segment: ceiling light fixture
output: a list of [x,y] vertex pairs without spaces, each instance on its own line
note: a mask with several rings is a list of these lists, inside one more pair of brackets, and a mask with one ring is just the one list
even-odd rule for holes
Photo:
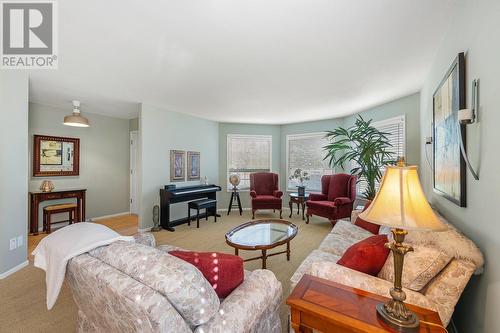
[[80,115],[80,101],[74,100],[72,101],[73,107],[73,111],[72,115],[66,116],[64,118],[64,125],[76,127],[90,127],[88,119]]

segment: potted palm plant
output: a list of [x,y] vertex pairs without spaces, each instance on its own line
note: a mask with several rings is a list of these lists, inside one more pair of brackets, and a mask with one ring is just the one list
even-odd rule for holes
[[366,199],[371,200],[375,197],[377,184],[379,183],[382,176],[382,168],[387,165],[395,163],[396,156],[390,149],[392,145],[387,137],[387,133],[382,132],[371,125],[371,120],[365,121],[359,114],[355,120],[355,125],[348,128],[339,127],[332,131],[328,131],[326,135],[329,143],[323,147],[326,152],[325,160],[328,159],[330,167],[339,167],[343,169],[346,164],[351,168],[350,173],[358,176],[358,182],[366,182],[366,187],[364,190],[363,195]]

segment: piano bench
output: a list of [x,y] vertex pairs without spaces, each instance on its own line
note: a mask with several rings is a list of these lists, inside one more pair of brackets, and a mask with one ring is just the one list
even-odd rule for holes
[[206,210],[205,215],[207,221],[208,219],[209,214],[210,215],[214,216],[214,222],[217,222],[217,216],[216,212],[217,200],[211,199],[202,199],[198,200],[192,201],[188,203],[188,226],[190,226],[191,218],[191,209],[196,209],[197,211],[196,217],[197,223],[197,228],[199,228],[200,213],[200,209],[204,209]]

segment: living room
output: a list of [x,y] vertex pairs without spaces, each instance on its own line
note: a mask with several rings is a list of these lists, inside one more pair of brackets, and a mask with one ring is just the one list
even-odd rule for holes
[[[8,36],[20,12],[29,10],[14,1],[2,1],[4,35],[0,76],[1,135],[6,158],[1,159],[0,258],[0,332],[134,332],[258,332],[313,331],[497,332],[500,265],[491,257],[500,250],[495,203],[500,194],[495,128],[500,100],[492,80],[499,75],[500,5],[495,1],[334,1],[212,2],[154,2],[150,4],[44,1],[51,9],[51,52],[52,60],[26,65],[29,53],[15,52],[17,35]],[[46,43],[46,32],[30,20],[30,37]],[[46,19],[44,6],[29,9]]]

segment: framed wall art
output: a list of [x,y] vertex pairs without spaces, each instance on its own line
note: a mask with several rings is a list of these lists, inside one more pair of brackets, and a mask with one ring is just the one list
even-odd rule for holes
[[465,147],[466,137],[466,131],[464,125],[459,124],[458,117],[458,111],[465,108],[465,62],[463,53],[459,53],[457,57],[443,79],[433,96],[433,151],[434,155],[433,164],[433,184],[434,192],[448,199],[461,207],[466,207],[466,165],[460,150],[460,140],[462,139]]
[[185,179],[185,151],[174,150],[170,150],[170,181],[173,182],[184,181]]
[[79,146],[80,140],[76,138],[58,137],[52,136],[34,135],[33,152],[33,176],[36,177],[59,176],[79,176],[79,159],[80,151]]
[[189,181],[196,180],[200,180],[200,153],[198,152],[188,151],[187,154],[187,161],[188,171],[187,176]]

